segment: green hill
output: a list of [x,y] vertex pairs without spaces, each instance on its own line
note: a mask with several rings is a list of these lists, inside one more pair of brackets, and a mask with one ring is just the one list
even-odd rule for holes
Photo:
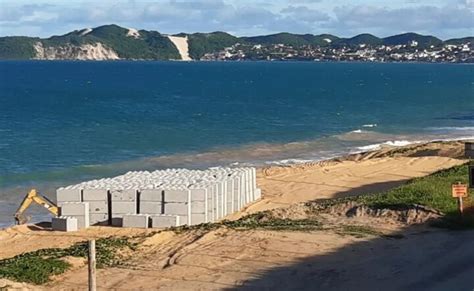
[[[83,45],[100,43],[112,50],[122,59],[163,60],[181,59],[181,57],[176,47],[168,37],[156,31],[139,30],[137,34],[129,35],[130,29],[111,24],[89,29],[75,30],[63,35],[52,36],[48,38],[9,36],[11,37],[0,37],[0,59],[31,59],[36,57],[35,44],[40,43],[44,48],[48,48],[47,53],[58,56],[57,52],[61,52],[58,58],[65,59],[73,59],[77,57],[77,51],[81,52]],[[443,44],[460,44],[469,42],[474,43],[474,37],[451,39],[445,42],[433,36],[413,33],[406,33],[388,37],[382,39],[370,34],[360,34],[351,38],[342,38],[329,34],[314,35],[310,34],[295,34],[286,32],[274,34],[249,37],[237,37],[225,32],[218,31],[210,33],[195,33],[191,34],[181,33],[175,36],[188,37],[188,47],[191,58],[198,60],[205,54],[220,51],[237,43],[251,45],[258,44],[267,45],[280,44],[289,45],[297,48],[308,45],[335,48],[343,46],[357,46],[363,44],[371,46],[382,45],[406,45],[414,41],[418,42],[418,47],[439,46]]]
[[369,45],[373,46],[382,44],[383,40],[371,34],[360,34],[351,38],[342,39],[337,42],[337,44],[341,44],[351,46],[355,46],[363,44]]
[[[323,46],[330,45],[331,43],[339,40],[339,38],[333,35],[327,34],[316,35],[308,34],[294,34],[285,32],[276,34],[260,36],[250,37],[242,37],[241,39],[243,42],[255,44],[281,44],[290,45],[294,47],[300,47],[306,45],[316,45]],[[331,42],[326,41],[330,40]]]
[[205,33],[183,34],[179,34],[176,36],[188,36],[188,41],[189,55],[194,59],[199,59],[206,53],[214,52],[225,48],[233,45],[239,42],[239,38],[236,37],[224,32],[214,32],[210,33]]
[[43,47],[48,47],[57,48],[71,45],[74,46],[80,46],[86,44],[102,43],[116,52],[119,57],[123,59],[144,59],[159,60],[180,59],[179,52],[173,43],[165,36],[155,31],[149,31],[143,30],[139,31],[140,36],[136,38],[132,36],[127,36],[128,29],[115,25],[105,25],[93,29],[89,32],[85,30],[78,30],[59,36],[54,36],[45,39],[24,37],[4,37],[0,38],[0,59],[32,59],[35,55],[35,51],[33,45],[38,42],[42,43]]
[[446,44],[457,45],[464,44],[470,42],[468,43],[474,44],[474,37],[464,37],[466,38],[462,38],[450,39],[445,41]]
[[39,40],[39,38],[23,37],[18,37],[15,36],[11,37],[0,37],[0,59],[10,60],[21,59],[32,59],[35,55],[35,51],[33,47],[34,43]]
[[386,45],[404,45],[409,44],[413,41],[414,41],[418,42],[418,46],[423,47],[427,47],[432,45],[437,46],[442,45],[443,41],[433,36],[416,34],[417,33],[405,33],[403,34],[387,37],[383,39],[383,43]]

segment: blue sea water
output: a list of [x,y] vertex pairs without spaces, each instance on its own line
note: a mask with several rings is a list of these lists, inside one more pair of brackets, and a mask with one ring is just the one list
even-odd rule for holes
[[285,163],[326,158],[354,151],[375,148],[379,143],[403,144],[415,141],[470,137],[474,136],[474,66],[449,64],[322,63],[292,62],[132,62],[2,61],[0,65],[0,204],[0,225],[9,219],[26,187],[37,186],[52,197],[55,187],[92,178],[110,176],[134,169],[151,169],[171,167],[188,167],[199,168],[218,165]]

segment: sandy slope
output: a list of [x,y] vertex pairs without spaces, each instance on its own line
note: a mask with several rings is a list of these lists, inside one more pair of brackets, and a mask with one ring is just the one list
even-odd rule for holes
[[189,55],[188,48],[188,38],[186,37],[168,36],[168,37],[173,43],[177,48],[181,56],[181,59],[184,61],[188,61],[192,60]]
[[[99,271],[98,280],[100,287],[113,290],[148,289],[231,289],[239,286],[254,290],[269,289],[287,289],[364,290],[373,289],[396,290],[404,289],[417,290],[448,290],[456,286],[456,290],[473,290],[472,277],[474,270],[474,249],[470,246],[474,238],[474,232],[447,232],[382,220],[361,220],[343,217],[326,221],[324,225],[362,224],[374,227],[385,233],[403,234],[403,239],[389,239],[372,235],[361,237],[340,234],[334,229],[308,232],[240,231],[221,229],[207,233],[197,231],[180,234],[165,232],[149,237],[127,265],[120,268],[111,268]],[[278,207],[283,207],[298,202],[331,197],[337,197],[384,190],[402,183],[408,179],[424,175],[465,162],[448,156],[458,156],[461,143],[423,145],[401,152],[380,151],[375,153],[357,155],[341,160],[287,167],[274,167],[260,170],[257,181],[263,190],[263,200],[247,208],[246,213]],[[10,257],[19,253],[46,247],[66,246],[86,238],[113,235],[136,235],[147,231],[116,228],[93,227],[85,231],[67,235],[43,230],[35,230],[23,226],[0,231],[0,258]],[[80,267],[57,278],[44,288],[59,288],[83,290],[87,286],[86,267]]]
[[301,165],[284,168],[268,168],[260,171],[258,177],[259,185],[262,189],[264,199],[252,205],[235,216],[241,216],[246,214],[274,208],[288,206],[295,203],[324,198],[331,198],[379,192],[395,187],[413,178],[427,175],[435,171],[461,164],[464,161],[445,157],[398,157],[392,158],[386,157],[359,161],[346,161],[335,163],[308,165]]

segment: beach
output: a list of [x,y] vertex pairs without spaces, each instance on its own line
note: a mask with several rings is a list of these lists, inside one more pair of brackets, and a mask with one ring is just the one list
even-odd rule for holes
[[[423,223],[412,223],[387,217],[345,216],[337,209],[318,217],[323,223],[324,227],[315,231],[276,231],[256,229],[241,230],[222,227],[205,231],[197,229],[182,232],[145,230],[95,226],[88,229],[72,233],[53,232],[41,226],[25,225],[0,230],[0,260],[43,248],[66,247],[86,239],[113,236],[142,237],[138,248],[124,266],[101,269],[98,273],[98,288],[118,290],[133,288],[154,289],[223,289],[246,288],[250,289],[273,288],[306,289],[310,288],[333,290],[362,290],[382,288],[388,290],[407,288],[438,290],[451,289],[454,283],[458,290],[472,289],[472,263],[474,252],[468,246],[474,237],[474,231],[453,232],[429,227]],[[226,218],[232,220],[263,211],[270,211],[274,216],[292,219],[308,219],[307,204],[316,201],[382,192],[403,184],[412,179],[466,163],[463,141],[420,143],[403,147],[385,147],[379,150],[355,154],[323,161],[283,166],[270,166],[259,168],[256,181],[262,190],[263,198],[239,212]],[[51,282],[33,289],[64,289],[79,290],[87,288],[87,267],[83,259],[74,258],[71,269],[62,275],[54,276]],[[376,234],[354,236],[340,231],[353,225],[374,227]],[[34,288],[26,283],[16,283],[3,279],[0,284],[17,287]],[[419,222],[434,214],[426,214],[418,216]],[[456,274],[443,277],[448,268]]]

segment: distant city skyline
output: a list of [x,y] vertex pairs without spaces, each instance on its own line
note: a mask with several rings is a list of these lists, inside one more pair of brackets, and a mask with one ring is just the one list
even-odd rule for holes
[[0,0],[0,36],[17,35],[46,37],[66,33],[73,30],[113,23],[121,26],[139,29],[155,30],[164,33],[225,31],[240,36],[249,36],[282,32],[319,34],[329,33],[344,37],[350,37],[362,33],[369,33],[382,37],[407,32],[430,34],[444,39],[474,35],[474,0],[405,0],[395,1],[373,0],[238,0],[213,0],[183,1],[173,0],[151,1],[137,0],[115,1],[110,0],[96,1],[80,1],[38,0],[34,2],[23,0]]

